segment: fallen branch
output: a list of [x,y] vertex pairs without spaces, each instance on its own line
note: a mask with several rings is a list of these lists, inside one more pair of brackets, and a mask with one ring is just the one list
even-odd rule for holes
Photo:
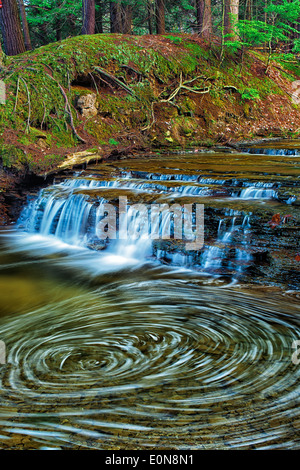
[[106,71],[98,67],[95,67],[95,70],[100,74],[114,82],[116,85],[122,88],[128,92],[131,95],[135,97],[137,97],[136,96],[133,90],[120,80]]
[[120,67],[125,69],[133,73],[135,73],[138,77],[142,78],[144,75],[142,73],[135,69],[127,65],[121,65]]
[[240,92],[239,91],[236,87],[231,85],[226,85],[228,86],[223,86],[223,89],[236,92]]

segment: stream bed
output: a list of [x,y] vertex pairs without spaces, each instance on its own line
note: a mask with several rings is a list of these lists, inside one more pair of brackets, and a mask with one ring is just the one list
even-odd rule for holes
[[[103,449],[107,450],[162,449],[300,449],[299,388],[300,362],[299,269],[299,215],[300,187],[299,156],[296,144],[245,148],[241,151],[188,152],[174,155],[142,156],[106,163],[89,165],[85,169],[56,177],[52,185],[30,195],[17,223],[0,230],[0,449]],[[164,211],[152,219],[151,208],[163,205]],[[191,250],[187,242],[194,237],[201,244]],[[176,217],[167,209],[176,204]]]

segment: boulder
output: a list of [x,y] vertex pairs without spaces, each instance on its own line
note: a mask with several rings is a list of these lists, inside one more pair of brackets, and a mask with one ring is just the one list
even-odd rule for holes
[[75,104],[76,109],[78,109],[82,116],[87,118],[96,116],[97,114],[96,98],[96,94],[92,93],[89,94],[77,96]]

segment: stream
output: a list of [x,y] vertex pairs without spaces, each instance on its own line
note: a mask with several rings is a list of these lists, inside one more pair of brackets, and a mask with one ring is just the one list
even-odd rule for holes
[[[300,363],[299,270],[295,257],[299,251],[299,203],[300,197],[299,144],[283,142],[229,152],[224,150],[123,158],[118,161],[88,165],[86,169],[58,175],[51,185],[31,194],[16,224],[0,228],[0,449],[99,449],[107,450],[188,449],[196,450],[225,449],[300,449],[299,383]],[[270,225],[274,213],[283,215],[279,229]],[[284,253],[277,275],[273,262]]]

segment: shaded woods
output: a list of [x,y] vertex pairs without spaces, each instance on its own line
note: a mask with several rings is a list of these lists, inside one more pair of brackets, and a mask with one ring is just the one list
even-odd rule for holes
[[68,0],[64,2],[60,0],[30,0],[25,3],[21,0],[3,0],[0,16],[1,32],[4,51],[7,55],[15,55],[34,48],[69,37],[84,34],[113,33],[134,35],[180,33],[197,34],[209,43],[213,40],[237,49],[247,46],[262,46],[273,49],[284,44],[287,51],[297,53],[299,36],[297,28],[299,13],[299,0],[268,2],[264,0],[115,0],[111,1],[99,0]]

